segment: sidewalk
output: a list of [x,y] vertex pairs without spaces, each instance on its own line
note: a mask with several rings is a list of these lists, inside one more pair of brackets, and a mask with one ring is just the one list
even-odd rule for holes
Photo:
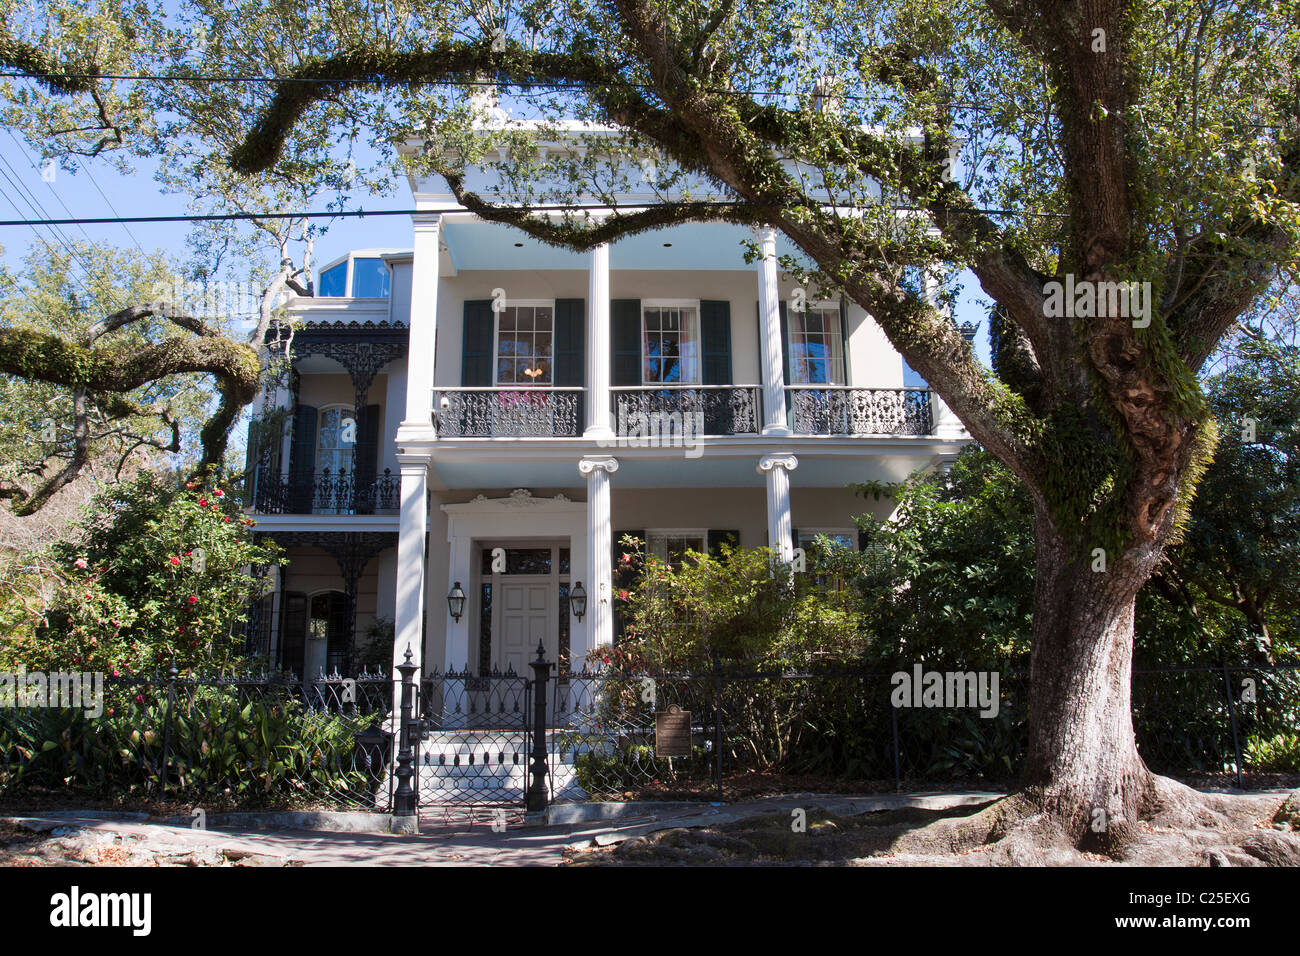
[[569,846],[606,846],[662,829],[724,824],[751,816],[818,807],[842,816],[905,807],[937,809],[992,800],[1001,794],[981,792],[894,794],[853,797],[809,794],[762,799],[729,805],[656,809],[653,804],[644,804],[646,815],[612,822],[540,827],[511,826],[499,833],[480,823],[469,831],[433,816],[418,836],[333,831],[193,829],[141,820],[92,817],[71,812],[0,816],[0,823],[49,836],[38,844],[6,853],[0,843],[0,859],[10,864],[77,863],[100,865],[439,866],[559,866]]

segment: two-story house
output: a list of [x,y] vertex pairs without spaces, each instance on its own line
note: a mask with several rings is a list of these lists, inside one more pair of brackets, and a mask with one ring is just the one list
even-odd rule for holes
[[[935,393],[905,382],[905,364],[869,315],[851,302],[817,300],[779,269],[777,256],[796,252],[777,232],[719,223],[682,224],[576,253],[542,244],[517,229],[479,219],[458,204],[440,177],[412,180],[413,228],[389,249],[355,251],[321,269],[313,296],[291,301],[293,376],[265,405],[283,410],[283,432],[255,459],[247,500],[258,529],[286,547],[290,563],[276,572],[257,616],[255,646],[274,663],[301,673],[359,670],[374,621],[392,620],[399,659],[409,646],[425,670],[524,671],[540,642],[549,657],[580,666],[591,649],[616,639],[618,539],[629,532],[662,558],[711,549],[726,538],[744,547],[771,545],[785,560],[818,533],[858,546],[853,516],[889,507],[847,491],[850,481],[897,480],[951,460],[970,438]],[[657,201],[649,192],[618,197],[620,204]],[[745,241],[757,242],[762,259],[746,264]]]

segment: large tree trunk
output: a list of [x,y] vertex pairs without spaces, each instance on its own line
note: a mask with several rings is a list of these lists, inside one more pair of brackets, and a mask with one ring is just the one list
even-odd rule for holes
[[1038,516],[1036,534],[1036,580],[1032,635],[1029,746],[1024,776],[1025,792],[1079,845],[1103,848],[1125,840],[1144,808],[1150,806],[1155,779],[1137,753],[1130,700],[1136,594],[1151,569],[1136,567],[1133,558],[1107,557],[1106,571],[1094,571],[1094,555],[1057,533],[1046,516]]

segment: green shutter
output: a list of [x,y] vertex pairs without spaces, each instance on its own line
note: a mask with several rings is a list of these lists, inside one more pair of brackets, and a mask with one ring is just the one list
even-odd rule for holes
[[372,514],[374,507],[374,484],[377,474],[380,410],[380,405],[367,405],[361,409],[357,426],[357,441],[354,453],[354,507],[357,514]]
[[318,411],[315,407],[299,404],[294,411],[289,476],[289,513],[310,513],[312,508]]
[[702,367],[702,385],[732,385],[730,302],[721,300],[704,300],[700,303]]
[[553,358],[553,384],[558,387],[583,387],[585,380],[585,299],[557,299],[555,308]]
[[462,364],[461,383],[463,387],[485,387],[493,385],[493,348],[495,329],[495,316],[492,310],[492,300],[468,300],[464,302],[462,345]]
[[[789,333],[786,301],[780,300],[779,305],[783,383],[788,386],[790,382]],[[758,343],[761,356],[763,348],[763,336],[761,306],[759,301],[756,305],[756,313],[758,324]]]
[[639,299],[616,299],[611,301],[611,320],[612,364],[611,385],[616,386],[636,386],[642,384],[641,343],[641,305]]

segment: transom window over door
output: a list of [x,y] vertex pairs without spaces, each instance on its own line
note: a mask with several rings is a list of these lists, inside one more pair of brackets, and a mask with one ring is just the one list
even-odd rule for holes
[[845,367],[840,313],[837,305],[810,308],[807,312],[792,312],[789,318],[791,384],[846,384]]
[[554,305],[550,302],[512,305],[497,314],[496,370],[496,384],[502,386],[551,386],[553,382]]
[[650,303],[643,306],[643,384],[700,384],[699,303]]

